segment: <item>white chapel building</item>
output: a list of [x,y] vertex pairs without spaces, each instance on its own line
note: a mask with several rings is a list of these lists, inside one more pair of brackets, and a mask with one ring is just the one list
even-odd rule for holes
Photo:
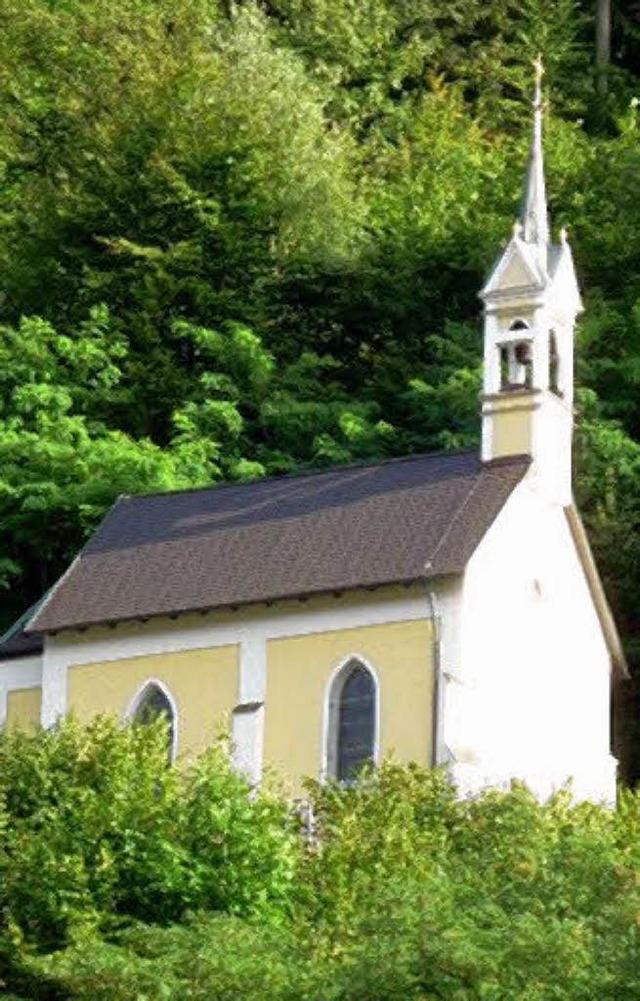
[[575,320],[582,306],[567,236],[552,242],[545,194],[540,87],[538,82],[533,135],[522,215],[484,288],[484,373],[481,451],[417,456],[308,474],[160,495],[120,498],[80,554],[30,618],[0,643],[0,721],[11,727],[49,726],[71,709],[83,719],[100,712],[116,713],[125,721],[156,710],[169,718],[172,756],[194,755],[211,741],[222,719],[230,728],[235,763],[256,783],[268,764],[288,777],[295,791],[305,775],[340,780],[386,755],[447,767],[463,794],[520,779],[541,797],[571,781],[576,797],[613,802],[617,764],[611,752],[610,705],[613,678],[626,676],[624,654],[572,495],[573,359]]

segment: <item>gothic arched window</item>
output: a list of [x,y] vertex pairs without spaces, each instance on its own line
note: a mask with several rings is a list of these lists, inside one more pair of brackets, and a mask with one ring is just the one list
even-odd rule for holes
[[364,764],[374,762],[377,736],[377,684],[372,673],[360,660],[349,660],[333,681],[329,701],[329,717],[327,759],[327,771],[329,776],[341,781],[353,780]]
[[176,707],[168,691],[161,683],[154,681],[148,681],[134,701],[128,715],[129,719],[137,725],[146,725],[152,723],[161,718],[165,722],[167,734],[167,751],[169,760],[173,761],[176,751],[177,736],[176,721]]

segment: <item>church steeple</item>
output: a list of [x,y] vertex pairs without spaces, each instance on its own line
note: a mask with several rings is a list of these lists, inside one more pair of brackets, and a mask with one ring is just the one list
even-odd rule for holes
[[522,226],[522,237],[524,241],[546,247],[549,241],[549,230],[544,169],[542,77],[544,72],[540,56],[535,63],[536,78],[535,82],[533,131],[520,221]]
[[485,335],[482,428],[482,459],[487,461],[509,455],[529,454],[533,461],[533,473],[551,500],[565,504],[571,500],[571,455],[573,392],[573,351],[575,318],[582,308],[571,252],[564,231],[557,245],[551,239],[546,199],[543,141],[542,63],[538,58],[536,68],[532,139],[521,212],[511,237],[480,295],[485,304]]

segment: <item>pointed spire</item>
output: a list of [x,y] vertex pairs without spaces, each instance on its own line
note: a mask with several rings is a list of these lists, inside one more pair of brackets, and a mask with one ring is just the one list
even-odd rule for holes
[[541,56],[534,63],[536,74],[535,92],[533,105],[534,109],[533,133],[526,179],[526,185],[521,217],[523,230],[522,237],[525,242],[546,245],[549,240],[549,229],[547,209],[545,183],[542,132],[543,108],[541,80],[544,72]]

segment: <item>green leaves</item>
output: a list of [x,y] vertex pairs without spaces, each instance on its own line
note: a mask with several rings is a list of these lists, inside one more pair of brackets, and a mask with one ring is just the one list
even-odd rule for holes
[[[617,811],[592,804],[576,805],[565,789],[542,805],[521,786],[460,801],[441,772],[387,762],[349,787],[312,785],[308,791],[315,809],[317,841],[304,852],[292,832],[286,804],[272,793],[249,796],[242,781],[230,772],[218,748],[182,774],[151,764],[156,744],[163,755],[162,734],[148,733],[146,747],[133,755],[132,739],[103,721],[84,733],[91,738],[78,755],[80,731],[61,733],[48,746],[45,766],[34,783],[32,760],[44,761],[41,748],[7,759],[10,789],[30,788],[20,815],[19,798],[11,799],[4,831],[33,820],[48,802],[47,820],[62,860],[57,884],[47,865],[48,849],[36,829],[35,849],[27,844],[23,878],[42,898],[43,913],[75,914],[73,941],[65,950],[37,957],[20,945],[9,968],[11,987],[27,984],[34,999],[44,991],[76,1001],[136,1001],[166,997],[172,1001],[263,1001],[426,1001],[443,998],[459,1001],[635,1001],[639,987],[638,884],[640,813],[638,796],[624,793]],[[120,914],[146,913],[147,923],[109,923],[109,914],[91,912],[90,902],[122,892],[130,894],[119,905]],[[127,789],[129,766],[141,772],[135,803]],[[179,908],[181,899],[203,909],[187,916]],[[75,825],[74,838],[60,839],[66,823]],[[95,921],[110,930],[100,939]],[[96,846],[84,841],[89,830]]]
[[266,789],[256,794],[230,767],[226,750],[217,744],[193,765],[167,769],[166,742],[162,721],[150,726],[124,728],[102,717],[85,728],[72,720],[32,737],[19,733],[0,738],[0,801],[3,805],[0,828],[0,911],[5,933],[43,949],[59,948],[67,942],[128,915],[152,922],[176,922],[191,908],[259,915],[264,919],[281,912],[289,900],[298,844],[285,805]]

